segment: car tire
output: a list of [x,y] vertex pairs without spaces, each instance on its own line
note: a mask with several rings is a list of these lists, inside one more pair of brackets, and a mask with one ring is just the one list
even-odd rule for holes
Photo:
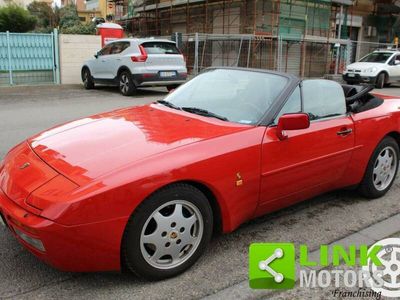
[[118,77],[118,83],[119,89],[122,95],[127,96],[131,96],[135,94],[136,92],[136,87],[133,81],[131,73],[129,71],[125,70],[120,73]]
[[86,67],[84,68],[83,68],[81,73],[82,79],[83,84],[85,89],[90,90],[88,89],[93,89],[95,86],[95,84],[92,76],[91,75],[90,70]]
[[211,207],[205,195],[195,187],[185,184],[173,184],[158,191],[142,202],[132,215],[129,220],[125,230],[121,248],[122,268],[148,280],[159,280],[175,276],[183,272],[195,263],[205,250],[211,238],[213,230],[213,216]]
[[168,91],[169,92],[170,92],[175,89],[179,87],[179,85],[170,85],[166,87]]
[[375,87],[379,89],[380,89],[384,88],[386,80],[386,76],[385,73],[380,73],[377,78],[376,81]]
[[362,181],[358,189],[362,196],[372,199],[382,197],[388,192],[395,180],[398,171],[399,163],[399,146],[395,139],[387,135],[379,144],[375,150],[368,164],[366,172]]

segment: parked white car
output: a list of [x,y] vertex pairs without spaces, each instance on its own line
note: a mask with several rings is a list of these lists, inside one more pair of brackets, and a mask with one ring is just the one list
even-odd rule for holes
[[109,43],[92,58],[84,63],[81,74],[83,83],[86,89],[90,89],[94,88],[96,84],[118,85],[121,93],[126,96],[133,95],[138,87],[153,86],[166,86],[168,90],[175,88],[186,81],[187,73],[185,58],[176,46],[175,42],[167,40],[157,39],[119,39]]
[[396,50],[377,50],[361,58],[359,62],[353,63],[347,66],[343,74],[343,78],[348,84],[369,83],[373,84],[378,88],[383,88],[384,86],[400,80],[400,51]]

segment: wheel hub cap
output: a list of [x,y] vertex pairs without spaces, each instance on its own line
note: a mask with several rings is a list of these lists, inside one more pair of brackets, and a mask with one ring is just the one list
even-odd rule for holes
[[373,176],[373,182],[376,189],[380,191],[384,190],[390,185],[394,178],[396,173],[398,161],[396,151],[390,146],[383,149],[378,156],[376,160],[374,165]]
[[173,200],[161,206],[149,216],[143,227],[140,240],[140,246],[143,257],[151,266],[161,269],[169,269],[174,268],[182,264],[191,257],[196,250],[200,243],[203,235],[204,226],[202,216],[200,212],[196,206],[190,202],[185,200]]
[[128,91],[129,87],[129,80],[127,76],[126,75],[122,75],[120,81],[120,88],[123,93],[126,93]]

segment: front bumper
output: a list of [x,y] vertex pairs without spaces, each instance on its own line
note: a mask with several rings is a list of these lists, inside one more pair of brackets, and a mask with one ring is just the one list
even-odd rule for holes
[[[0,188],[0,212],[7,225],[12,233],[24,247],[40,259],[58,269],[63,271],[80,272],[103,271],[120,270],[120,246],[122,235],[127,219],[118,219],[110,220],[98,223],[93,223],[81,225],[65,226],[31,213],[22,208],[7,197]],[[27,240],[41,241],[44,251],[40,250]]]
[[343,79],[343,80],[349,83],[366,83],[375,84],[376,80],[376,76],[367,76],[355,73],[347,73],[342,75]]

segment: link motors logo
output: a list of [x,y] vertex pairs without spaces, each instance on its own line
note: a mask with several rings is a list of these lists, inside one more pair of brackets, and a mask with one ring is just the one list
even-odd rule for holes
[[362,269],[370,274],[368,281],[373,291],[380,293],[384,296],[389,297],[400,297],[400,238],[389,238],[376,242],[370,249],[375,246],[379,246],[381,247],[379,251],[376,255],[382,264],[378,267],[372,260],[368,259],[368,264]]
[[[356,246],[352,245],[347,247],[336,244],[331,246],[321,245],[316,258],[313,254],[314,260],[311,261],[307,245],[299,245],[299,256],[297,262],[295,245],[291,243],[258,243],[250,245],[249,258],[249,283],[251,288],[260,289],[289,289],[294,287],[296,282],[296,260],[298,268],[299,284],[300,288],[310,288],[321,287],[326,288],[330,286],[336,288],[333,292],[334,296],[346,295],[346,290],[342,291],[338,290],[339,287],[350,289],[358,287],[357,296],[364,297],[372,295],[378,299],[382,296],[391,297],[400,297],[400,238],[389,238],[380,241],[369,247],[365,245]],[[353,267],[350,269],[336,269],[342,265]],[[354,293],[349,290],[347,294],[351,292],[354,298]],[[312,268],[307,267],[317,267],[317,271]]]

